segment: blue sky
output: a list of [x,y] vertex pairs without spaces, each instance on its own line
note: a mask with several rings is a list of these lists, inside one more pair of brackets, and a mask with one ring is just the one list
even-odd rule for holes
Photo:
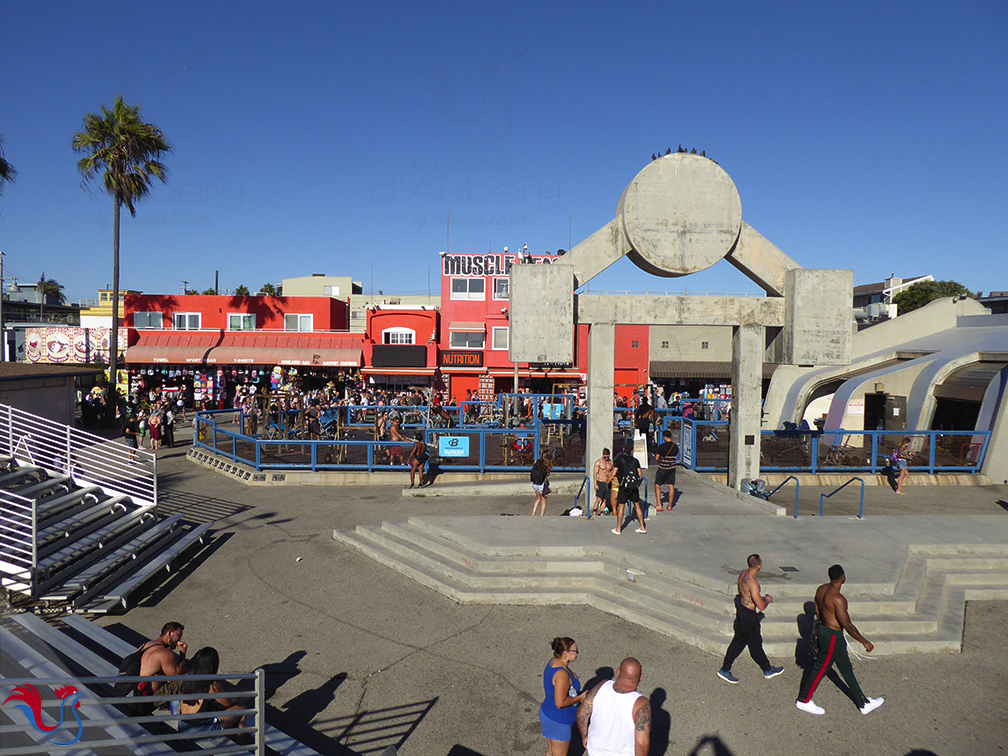
[[[805,267],[852,268],[857,285],[895,274],[955,279],[975,290],[1008,289],[1008,3],[990,0],[964,3],[641,3],[625,9],[609,4],[485,4],[95,2],[5,5],[0,125],[6,157],[19,173],[0,198],[0,239],[6,274],[34,283],[42,272],[64,284],[70,301],[90,297],[111,281],[112,203],[100,190],[81,190],[71,140],[84,115],[122,95],[173,142],[169,179],[123,224],[121,286],[159,294],[212,286],[216,269],[224,290],[314,273],[348,276],[388,293],[427,293],[428,265],[435,293],[439,251],[475,253],[523,245],[538,254],[576,244],[613,218],[620,193],[656,150],[697,147],[719,162],[739,188],[744,220]],[[624,260],[592,282],[592,290],[757,292],[756,286],[724,261],[689,278],[650,278]]]

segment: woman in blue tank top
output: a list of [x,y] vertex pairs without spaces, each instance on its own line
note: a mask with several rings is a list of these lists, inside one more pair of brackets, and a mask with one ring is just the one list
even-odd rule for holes
[[554,654],[545,667],[543,675],[544,699],[539,711],[542,734],[547,739],[547,756],[566,756],[576,718],[577,705],[584,700],[586,693],[581,693],[581,683],[569,667],[570,662],[577,658],[578,650],[575,641],[568,637],[556,637],[551,644]]

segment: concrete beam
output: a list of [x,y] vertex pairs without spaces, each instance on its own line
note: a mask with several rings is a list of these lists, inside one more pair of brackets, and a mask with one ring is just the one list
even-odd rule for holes
[[[589,327],[588,350],[587,425],[585,468],[590,473],[596,460],[601,457],[603,449],[609,447],[613,440],[615,327],[613,323],[594,323]],[[589,492],[589,502],[594,501],[594,494]]]
[[577,245],[565,255],[554,262],[554,266],[570,266],[574,272],[574,287],[576,291],[628,253],[630,248],[618,219],[614,219],[593,234],[587,239]]
[[729,486],[739,491],[744,478],[758,478],[760,469],[761,395],[762,367],[764,340],[762,325],[748,324],[736,327],[733,333],[732,395],[730,425]]
[[657,325],[761,325],[779,326],[784,324],[785,304],[784,299],[757,297],[749,298],[735,297],[664,296],[632,295],[622,296],[583,294],[577,297],[578,322],[585,323],[604,322]]
[[788,270],[802,267],[745,222],[742,222],[739,238],[735,246],[725,259],[767,292],[770,296],[783,297],[785,290],[785,277]]

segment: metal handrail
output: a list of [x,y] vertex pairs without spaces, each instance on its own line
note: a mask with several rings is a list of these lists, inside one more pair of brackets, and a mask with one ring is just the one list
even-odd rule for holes
[[0,572],[16,583],[23,581],[29,592],[34,595],[38,563],[38,548],[37,505],[36,501],[12,492],[0,490]]
[[[222,737],[242,734],[254,736],[250,745],[228,744],[220,748],[208,742],[214,753],[246,753],[266,756],[265,721],[265,671],[260,668],[251,673],[203,675],[151,676],[42,677],[0,678],[0,690],[5,699],[15,687],[28,685],[56,689],[71,686],[78,689],[69,695],[40,701],[42,708],[61,708],[67,700],[75,711],[94,710],[97,715],[83,720],[78,731],[79,739],[72,742],[55,742],[47,738],[33,745],[3,748],[5,756],[47,754],[110,746],[138,746],[165,743],[164,756],[176,753],[170,744],[179,741],[215,740]],[[232,711],[228,715],[246,716],[246,726],[208,732],[190,731],[176,731],[173,726],[162,732],[144,730],[146,734],[132,736],[121,729],[124,725],[164,724],[207,718],[205,713],[188,714],[170,713],[141,716],[127,716],[113,706],[132,706],[139,700],[132,696],[105,696],[93,686],[109,686],[119,683],[157,682],[162,683],[186,680],[228,682],[237,680],[253,682],[253,690],[229,690],[220,696],[250,701],[243,708]],[[11,724],[0,725],[0,734],[21,733],[27,739],[35,739],[40,734],[26,715],[24,724],[17,723],[23,718],[14,714]],[[190,699],[192,694],[153,694],[142,699],[145,704],[163,704]],[[85,737],[88,728],[100,728],[101,734],[92,740]],[[108,733],[105,728],[115,728]],[[65,737],[65,729],[59,737]]]
[[[575,507],[579,506],[579,500],[581,495],[584,491],[586,484],[589,488],[589,497],[590,499],[591,485],[591,480],[589,475],[585,475],[578,492],[575,497]],[[591,508],[590,505],[585,508],[586,514],[586,519],[590,519],[591,515]]]
[[798,515],[798,508],[800,484],[799,480],[794,476],[790,476],[781,483],[765,496],[765,500],[769,500],[771,496],[779,490],[790,481],[794,481],[796,485],[795,499],[794,518],[797,519]]
[[820,501],[819,515],[822,516],[823,510],[824,500],[831,497],[835,494],[842,490],[855,481],[860,482],[861,486],[859,510],[858,518],[863,520],[864,495],[865,485],[864,480],[858,477],[854,477],[829,494],[820,494]]

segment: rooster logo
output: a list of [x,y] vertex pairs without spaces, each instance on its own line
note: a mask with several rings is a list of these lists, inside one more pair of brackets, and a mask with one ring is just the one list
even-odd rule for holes
[[78,725],[77,734],[73,739],[65,742],[52,742],[52,745],[64,746],[74,744],[82,738],[83,726],[77,710],[80,704],[81,695],[74,686],[64,686],[55,689],[55,696],[64,702],[60,707],[59,721],[53,726],[46,725],[42,720],[42,713],[41,696],[32,685],[26,685],[14,687],[11,693],[0,706],[4,706],[10,701],[19,701],[23,703],[15,703],[14,708],[22,709],[29,718],[33,727],[39,732],[48,735],[42,742],[49,741],[64,722],[66,704],[71,703],[70,709]]

